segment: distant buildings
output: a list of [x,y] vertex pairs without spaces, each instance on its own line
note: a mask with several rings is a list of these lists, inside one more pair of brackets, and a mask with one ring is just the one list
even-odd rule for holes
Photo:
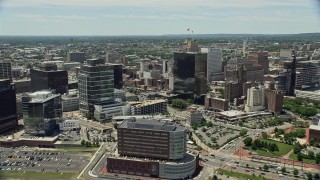
[[196,40],[190,38],[186,38],[188,39],[185,39],[183,47],[184,52],[198,52],[200,51],[200,47],[199,49],[198,44]]
[[57,94],[58,93],[62,94],[67,93],[68,89],[68,72],[63,70],[57,70],[57,66],[53,64],[49,63],[44,63],[41,65],[41,69],[32,69],[30,70],[31,76],[31,87],[33,92],[43,90],[55,90]]
[[70,62],[78,62],[82,64],[83,64],[86,59],[86,53],[84,52],[68,52],[67,57],[67,61]]
[[15,85],[8,79],[0,79],[0,133],[16,128],[18,124],[17,117],[16,98]]
[[51,135],[55,127],[57,122],[62,116],[61,96],[58,94],[54,94],[50,91],[46,90],[47,91],[39,91],[22,96],[22,107],[25,130],[26,135],[27,134],[39,136],[44,136]]
[[117,127],[118,133],[117,132],[118,139],[118,155],[115,157],[107,157],[107,168],[108,172],[117,173],[128,174],[149,177],[157,177],[169,179],[179,179],[190,178],[195,172],[198,167],[198,158],[192,155],[187,153],[187,131],[185,127],[173,122],[164,122],[157,120],[138,120],[133,119],[129,120],[125,120]]
[[181,95],[181,96],[193,99],[194,97],[198,97],[207,93],[207,54],[203,53],[191,52],[174,52],[173,77],[174,78],[173,89],[174,93]]
[[267,74],[269,71],[269,65],[268,56],[268,52],[264,51],[265,52],[249,52],[248,57],[248,59],[249,61],[259,65],[262,66],[263,70],[264,70],[264,74]]
[[88,59],[86,64],[81,65],[81,71],[79,75],[79,101],[80,105],[79,108],[81,113],[86,116],[93,116],[94,112],[94,105],[102,105],[106,103],[110,103],[110,101],[113,101],[114,87],[114,71],[112,67],[105,65],[104,59]]
[[162,99],[157,99],[159,100],[148,100],[141,102],[132,102],[135,104],[131,105],[131,114],[134,115],[145,115],[150,114],[163,113],[167,112],[167,101]]
[[8,79],[12,80],[12,72],[11,61],[9,60],[0,60],[0,79]]

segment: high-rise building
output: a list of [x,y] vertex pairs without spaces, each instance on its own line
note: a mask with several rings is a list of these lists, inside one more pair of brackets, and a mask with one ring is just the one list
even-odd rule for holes
[[248,59],[249,61],[262,66],[264,70],[264,74],[267,74],[269,71],[269,65],[268,56],[268,52],[264,51],[265,52],[249,52],[248,57]]
[[12,80],[12,72],[11,61],[9,60],[0,60],[0,79],[8,79]]
[[193,99],[195,95],[196,96],[200,96],[206,94],[207,90],[207,54],[203,53],[185,52],[174,52],[174,61],[173,74],[174,78],[173,91],[176,93]]
[[104,59],[88,59],[85,64],[81,65],[81,71],[78,78],[79,80],[78,84],[79,88],[79,99],[80,107],[79,105],[80,112],[84,115],[89,116],[93,116],[94,112],[94,105],[103,105],[104,103],[108,103],[114,99],[113,95],[114,93],[114,71],[113,67],[105,64]]
[[207,79],[209,84],[213,81],[219,81],[224,79],[224,75],[222,71],[222,52],[220,48],[201,48],[201,52],[203,53],[207,53]]
[[123,73],[123,69],[121,64],[117,64],[107,63],[107,65],[113,67],[114,73],[114,88],[117,89],[122,89],[123,87],[123,79],[122,75]]
[[86,53],[84,52],[68,52],[67,58],[68,62],[75,62],[84,63],[84,62],[86,59]]
[[8,130],[16,128],[18,124],[17,117],[16,98],[15,85],[11,83],[9,79],[0,79],[0,133],[4,132]]
[[265,91],[264,86],[260,86],[258,87],[253,87],[247,90],[247,102],[245,106],[245,110],[246,112],[259,111],[265,109]]
[[64,70],[57,70],[57,66],[53,64],[47,63],[43,63],[41,67],[41,69],[32,69],[30,70],[31,76],[31,87],[33,92],[43,90],[55,90],[57,94],[58,93],[62,94],[67,93],[68,89],[68,72]]
[[275,85],[272,83],[270,83],[268,88],[265,89],[265,93],[266,107],[270,113],[271,112],[275,114],[275,115],[279,115],[281,113],[283,105],[283,95],[280,91],[276,90],[275,89]]
[[62,116],[61,94],[55,94],[51,91],[45,90],[47,91],[39,91],[22,96],[22,107],[25,130],[26,134],[41,136],[52,135],[53,131],[56,126],[57,121],[59,121]]
[[185,39],[183,48],[185,52],[198,52],[200,51],[200,47],[199,49],[198,44],[196,40],[190,38],[186,38],[188,39]]

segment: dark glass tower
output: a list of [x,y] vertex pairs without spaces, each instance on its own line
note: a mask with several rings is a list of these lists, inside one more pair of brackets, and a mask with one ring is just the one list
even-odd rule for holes
[[9,79],[0,79],[0,133],[16,128],[18,124],[17,118],[16,105],[16,97],[15,84],[11,83]]
[[290,84],[288,94],[290,96],[294,96],[295,94],[296,78],[296,58],[295,51],[292,51],[292,64],[291,69],[290,80]]

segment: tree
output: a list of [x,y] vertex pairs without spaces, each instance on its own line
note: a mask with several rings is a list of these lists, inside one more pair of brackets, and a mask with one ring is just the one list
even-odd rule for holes
[[268,171],[269,167],[266,163],[263,167],[264,171]]
[[218,178],[215,174],[212,179],[214,180],[218,180]]
[[239,134],[241,135],[239,136],[243,136],[246,135],[248,131],[244,129],[241,129]]
[[320,177],[319,173],[315,173],[314,175],[314,179],[317,180],[319,180],[320,178]]
[[297,157],[298,161],[302,161],[301,162],[303,161],[302,154],[300,153],[298,153]]
[[251,146],[253,139],[250,137],[248,137],[244,139],[243,142],[245,145],[246,146]]
[[286,173],[286,168],[284,167],[282,167],[281,171],[283,174]]
[[262,132],[262,137],[266,139],[268,136],[266,132]]
[[205,126],[209,127],[212,127],[213,125],[214,124],[210,121],[206,123],[208,124]]
[[312,180],[313,178],[312,173],[308,172],[307,175],[308,180]]
[[211,141],[214,142],[218,141],[217,140],[215,137],[211,137]]
[[315,156],[316,163],[319,164],[320,164],[320,153],[317,153]]
[[246,168],[249,168],[249,164],[246,164]]
[[315,159],[315,156],[313,151],[308,151],[308,158],[311,159]]
[[295,131],[296,137],[300,138],[304,138],[306,135],[306,130],[304,129],[297,129],[299,130]]
[[86,142],[84,141],[86,140],[82,140],[81,143],[81,145],[85,145]]
[[300,173],[299,172],[298,169],[294,169],[293,173],[295,177],[296,176]]

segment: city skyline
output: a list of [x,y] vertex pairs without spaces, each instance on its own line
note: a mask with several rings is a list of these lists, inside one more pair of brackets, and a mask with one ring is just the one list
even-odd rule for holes
[[244,0],[240,2],[235,0],[222,1],[218,0],[209,1],[205,0],[198,1],[186,0],[185,1],[177,0],[172,1],[166,0],[158,1],[130,0],[125,3],[114,0],[98,0],[88,1],[82,0],[78,1],[72,0],[65,1],[59,0],[52,1],[46,0],[31,0],[26,3],[21,0],[2,0],[0,3],[0,35],[97,35],[110,36],[119,35],[152,35],[175,34],[187,34],[192,32],[195,34],[239,34],[243,33],[254,34],[289,34],[319,32],[320,27],[319,20],[319,3],[315,0],[300,1],[298,0],[286,0],[281,2],[274,0]]

